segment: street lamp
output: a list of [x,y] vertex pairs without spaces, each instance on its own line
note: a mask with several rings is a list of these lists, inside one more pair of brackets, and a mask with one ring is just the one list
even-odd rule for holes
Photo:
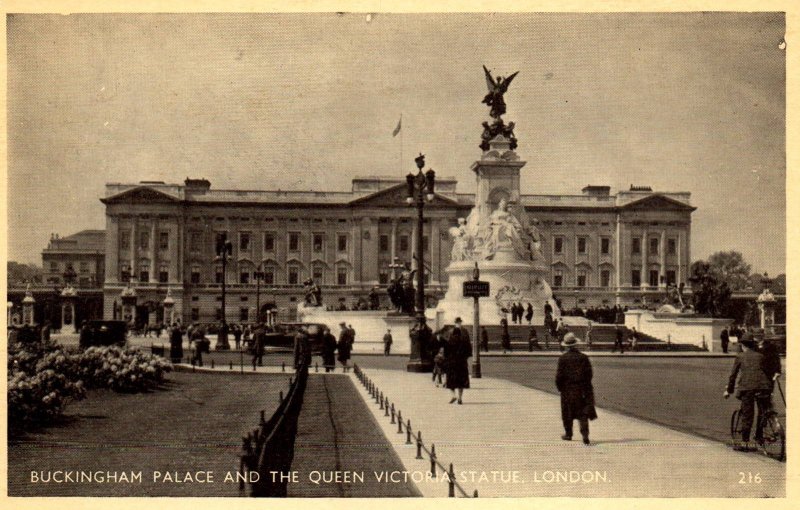
[[415,160],[418,171],[416,175],[409,173],[406,178],[407,186],[407,204],[411,206],[416,205],[417,213],[416,252],[415,256],[417,260],[417,283],[415,299],[416,324],[410,333],[411,339],[411,352],[406,371],[413,372],[428,372],[432,370],[432,363],[428,346],[432,336],[432,332],[426,323],[425,312],[423,232],[424,220],[423,213],[425,202],[430,202],[434,199],[435,179],[435,173],[431,168],[424,174],[422,170],[425,164],[424,154],[420,154]]
[[257,287],[256,292],[256,323],[261,323],[260,300],[260,285],[261,281],[265,278],[265,274],[263,270],[263,266],[264,262],[262,261],[258,266],[256,271],[254,273],[254,279],[255,277]]
[[217,238],[216,251],[216,256],[214,262],[222,262],[222,288],[221,321],[221,327],[215,348],[217,350],[229,350],[230,346],[228,340],[228,329],[226,319],[226,271],[228,258],[232,255],[232,242],[227,237],[227,233],[223,233]]

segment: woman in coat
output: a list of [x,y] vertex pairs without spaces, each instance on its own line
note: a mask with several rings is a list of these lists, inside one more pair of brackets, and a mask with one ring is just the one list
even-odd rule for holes
[[446,387],[451,390],[452,396],[450,403],[455,403],[462,404],[463,389],[470,387],[469,376],[468,358],[472,356],[472,348],[469,335],[466,329],[462,328],[462,321],[460,317],[455,319],[455,326],[449,336],[445,351],[446,378]]
[[348,361],[351,356],[352,343],[350,340],[349,333],[343,328],[342,334],[341,334],[337,345],[338,353],[338,359],[343,366],[345,372],[348,368]]

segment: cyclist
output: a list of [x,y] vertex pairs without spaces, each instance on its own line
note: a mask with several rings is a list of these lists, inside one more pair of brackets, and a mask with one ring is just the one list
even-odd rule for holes
[[[770,409],[772,382],[764,370],[764,355],[756,350],[756,344],[752,334],[748,334],[739,342],[743,349],[737,356],[723,397],[728,398],[736,386],[736,397],[741,400],[741,425],[742,443],[733,448],[739,451],[751,451],[750,440],[750,434],[754,419],[754,408],[757,404],[759,414],[759,418],[756,423],[755,441],[761,444],[763,426],[761,418]],[[739,379],[737,385],[737,375]]]

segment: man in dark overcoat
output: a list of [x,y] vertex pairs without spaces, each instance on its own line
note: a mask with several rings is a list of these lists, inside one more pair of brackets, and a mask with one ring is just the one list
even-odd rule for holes
[[299,369],[303,365],[309,366],[311,362],[311,347],[309,333],[306,326],[301,326],[297,331],[294,338],[294,365],[295,369]]
[[266,341],[264,325],[263,323],[259,323],[253,335],[253,353],[252,362],[253,368],[263,365],[263,358]]
[[567,333],[561,344],[566,350],[559,358],[556,376],[556,385],[561,395],[561,406],[562,418],[565,434],[561,436],[563,440],[571,440],[573,435],[573,420],[578,420],[584,444],[590,444],[589,435],[589,421],[597,418],[594,402],[594,396],[592,382],[592,368],[588,356],[578,351],[577,347],[578,341],[573,333]]
[[183,357],[183,352],[182,341],[183,335],[181,329],[177,324],[173,324],[170,330],[170,358],[173,363],[180,363]]
[[[757,406],[760,418],[771,408],[771,394],[773,382],[764,370],[764,355],[757,351],[757,346],[752,334],[746,334],[739,343],[743,350],[737,356],[726,387],[723,397],[727,398],[736,390],[736,396],[741,402],[740,412],[741,436],[741,444],[734,446],[735,450],[747,451],[751,449],[749,442],[755,415],[755,407]],[[756,422],[755,440],[758,444],[763,441],[763,421],[759,418]]]
[[326,327],[323,335],[322,356],[326,372],[330,372],[335,370],[335,356],[337,345],[336,337],[331,333],[330,329]]
[[463,390],[470,387],[468,360],[472,355],[472,346],[470,341],[470,337],[466,329],[462,327],[462,321],[460,317],[455,318],[455,325],[450,333],[445,350],[445,371],[447,378],[446,383],[446,387],[451,390],[452,396],[450,403],[455,403],[462,404]]
[[730,340],[730,335],[727,327],[725,327],[720,334],[721,346],[723,353],[727,353]]

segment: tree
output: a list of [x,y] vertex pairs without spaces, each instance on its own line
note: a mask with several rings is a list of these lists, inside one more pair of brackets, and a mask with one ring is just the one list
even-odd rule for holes
[[746,289],[750,284],[751,270],[751,266],[745,261],[743,256],[740,252],[734,251],[721,251],[713,254],[709,257],[707,262],[712,273],[718,281],[727,283],[728,287],[734,291]]
[[13,261],[7,261],[7,270],[8,286],[20,286],[29,283],[41,283],[43,274],[42,268],[32,264],[26,264]]
[[694,308],[697,313],[709,315],[713,317],[719,317],[723,315],[731,296],[732,291],[727,282],[720,279],[707,261],[696,261],[691,266],[690,271],[691,275],[689,279],[692,284],[692,291]]

